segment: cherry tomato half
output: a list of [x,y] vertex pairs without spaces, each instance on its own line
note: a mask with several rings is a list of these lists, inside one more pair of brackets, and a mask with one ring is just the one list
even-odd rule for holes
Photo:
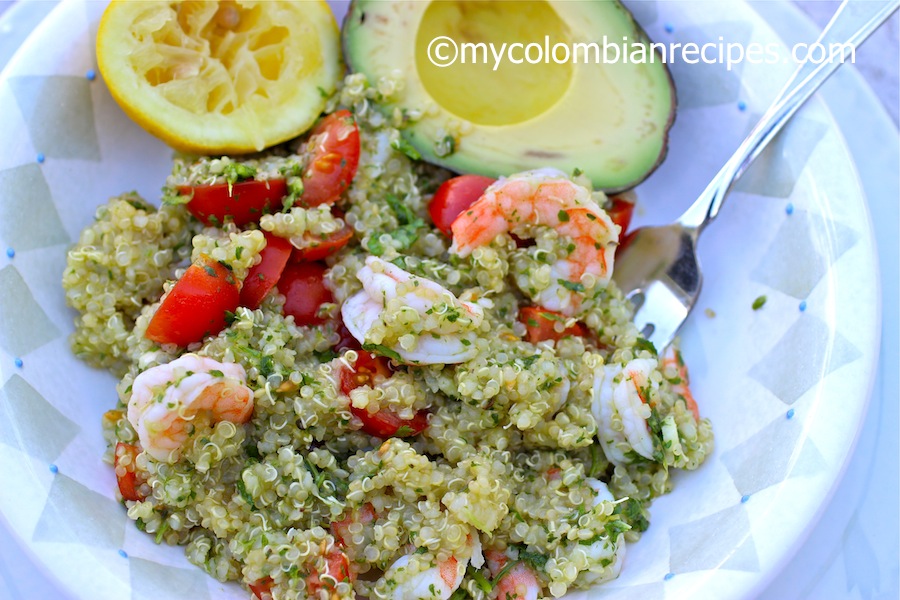
[[607,212],[613,222],[621,227],[620,239],[626,235],[629,226],[632,219],[635,204],[619,196],[614,196],[610,199],[611,205]]
[[443,183],[434,195],[429,205],[429,213],[436,227],[446,235],[451,236],[451,226],[454,220],[474,203],[495,180],[488,177],[477,175],[461,175],[448,180]]
[[554,323],[567,320],[564,316],[558,313],[534,306],[527,306],[520,309],[519,314],[519,320],[526,325],[526,340],[532,343],[548,340],[558,341],[564,337],[571,336],[586,337],[587,329],[580,323],[576,323],[561,332],[555,330]]
[[273,600],[273,596],[271,592],[273,581],[269,576],[252,584],[247,584],[256,599],[259,600]]
[[[326,564],[326,572],[320,575],[318,572],[314,571],[307,576],[306,583],[309,597],[318,597],[318,592],[323,589],[334,593],[336,583],[347,581],[352,582],[355,578],[355,573],[351,570],[349,558],[345,552],[340,548],[338,544],[334,544],[325,556]],[[337,594],[328,594],[332,596]]]
[[[374,436],[382,438],[399,437],[407,437],[417,435],[427,427],[427,411],[421,410],[411,419],[402,419],[389,409],[382,409],[371,415],[366,409],[351,407],[351,412],[362,421],[362,431]],[[392,372],[388,360],[384,357],[360,350],[358,353],[359,357],[353,369],[345,368],[341,371],[340,384],[342,392],[347,395],[355,388],[365,385],[374,386],[378,377],[385,378],[390,377]]]
[[346,225],[344,227],[325,238],[310,245],[304,248],[294,248],[293,252],[291,256],[291,261],[298,262],[321,260],[335,253],[348,244],[353,237],[353,230],[350,226]]
[[286,300],[283,308],[285,315],[293,316],[296,324],[301,326],[318,325],[326,321],[318,315],[318,310],[323,303],[333,302],[332,292],[324,285],[324,275],[328,267],[322,262],[304,262],[302,263],[289,263],[285,268],[278,283],[279,292],[285,296]]
[[251,268],[243,283],[240,293],[240,305],[253,309],[258,308],[268,293],[277,284],[294,248],[288,240],[268,233],[264,233],[267,242],[265,248],[260,252],[261,261]]
[[355,523],[368,524],[375,520],[377,516],[373,505],[369,501],[357,509],[349,509],[343,518],[336,521],[332,521],[331,526],[332,533],[336,540],[341,544],[345,544],[347,539],[353,537],[348,527]]
[[240,293],[238,284],[230,270],[220,263],[208,260],[200,264],[192,264],[169,292],[148,325],[145,335],[147,339],[163,344],[169,343],[184,346],[200,341],[206,336],[218,334],[226,325],[226,312],[234,312],[239,305]]
[[302,176],[304,189],[299,201],[304,205],[309,206],[334,203],[349,186],[357,171],[360,153],[360,141],[358,128],[355,119],[350,111],[343,109],[330,114],[320,121],[313,131],[310,139],[314,147],[313,152]]
[[287,186],[285,179],[273,179],[264,181],[249,180],[232,184],[225,183],[201,186],[178,186],[178,192],[192,197],[185,207],[206,226],[218,226],[225,222],[226,218],[230,218],[236,225],[241,226],[253,222],[258,222],[263,214],[280,211],[282,204],[282,200],[287,193]]
[[341,391],[347,396],[352,390],[365,385],[374,386],[378,377],[385,379],[390,377],[392,373],[388,359],[363,350],[359,350],[357,360],[353,368],[346,368],[342,369],[340,380]]
[[140,449],[134,445],[121,442],[116,442],[114,462],[118,487],[123,500],[140,501],[145,499],[138,491],[140,484],[137,477],[135,463],[135,459],[140,452]]

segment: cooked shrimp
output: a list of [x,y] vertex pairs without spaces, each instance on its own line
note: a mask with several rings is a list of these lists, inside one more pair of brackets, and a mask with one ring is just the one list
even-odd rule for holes
[[560,280],[581,285],[583,275],[590,275],[599,283],[605,284],[611,278],[615,248],[618,243],[618,230],[610,218],[593,199],[589,190],[572,182],[561,172],[554,169],[540,169],[502,178],[490,186],[472,206],[457,217],[451,227],[454,241],[449,251],[463,257],[469,255],[474,249],[488,244],[499,235],[510,232],[522,237],[528,235],[534,225],[544,225],[552,228],[561,236],[572,241],[567,256],[551,265],[552,284],[547,288],[538,292],[534,300],[545,308],[573,316],[581,301],[572,289],[556,282]]
[[479,567],[484,564],[480,540],[477,535],[469,538],[468,549],[472,551],[469,557],[450,557],[444,561],[409,575],[409,562],[416,554],[408,554],[397,559],[385,574],[385,578],[398,582],[390,597],[393,600],[447,600],[461,585],[470,560],[474,566]]
[[176,462],[184,445],[194,430],[191,421],[205,411],[214,423],[225,420],[235,423],[246,423],[253,412],[253,392],[245,385],[246,375],[242,366],[232,363],[223,363],[193,354],[186,354],[171,362],[153,367],[141,373],[134,379],[127,417],[137,432],[143,449],[157,461]]
[[[496,600],[537,600],[542,588],[541,584],[532,569],[522,562],[518,562],[495,584]],[[495,550],[485,551],[485,556],[490,571],[495,578],[510,559],[502,552]]]
[[[624,561],[626,545],[623,534],[620,533],[615,539],[604,538],[582,548],[593,566],[579,573],[578,581],[587,585],[593,585],[616,578],[620,572]],[[592,503],[593,508],[605,502],[615,502],[615,498],[602,481],[594,478],[586,478],[586,482],[596,492]]]
[[677,383],[673,383],[671,387],[672,392],[683,399],[687,407],[693,414],[696,420],[700,419],[698,404],[694,398],[689,387],[689,378],[686,366],[682,358],[680,350],[675,349],[672,344],[665,349],[661,365],[661,370],[665,370],[670,367],[674,369],[679,380]]
[[481,305],[459,300],[448,290],[431,280],[413,275],[382,259],[370,256],[356,275],[363,284],[363,290],[347,299],[342,305],[341,312],[346,327],[359,342],[382,344],[394,351],[405,361],[418,364],[449,364],[462,362],[475,356],[476,330],[485,318]]
[[[605,454],[610,461],[617,464],[630,462],[623,449],[629,447],[645,458],[653,458],[654,446],[646,421],[650,414],[645,393],[651,371],[657,366],[653,359],[634,359],[624,366],[614,365],[607,365],[602,369],[595,369],[592,396],[592,411],[598,426],[598,437]],[[613,420],[616,415],[621,421],[621,430],[613,427]]]

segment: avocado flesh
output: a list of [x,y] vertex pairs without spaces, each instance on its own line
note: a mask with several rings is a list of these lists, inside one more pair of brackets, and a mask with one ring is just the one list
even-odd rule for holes
[[[621,61],[609,64],[585,63],[513,64],[505,58],[496,70],[490,49],[474,50],[480,63],[485,55],[487,64],[462,64],[459,58],[451,67],[439,68],[429,61],[426,48],[435,37],[447,36],[461,45],[465,42],[501,45],[515,43],[560,44],[599,43],[602,58],[604,36],[612,43],[648,41],[627,10],[616,1],[578,2],[481,2],[477,1],[393,2],[354,0],[343,25],[344,54],[352,70],[366,75],[372,83],[383,77],[403,79],[403,91],[383,107],[389,115],[395,108],[422,111],[422,117],[403,129],[403,135],[427,160],[456,171],[496,177],[528,169],[551,166],[567,171],[581,168],[597,188],[612,192],[631,188],[648,176],[664,157],[675,104],[674,90],[668,71],[657,55],[650,65]],[[450,137],[454,151],[447,153]]]

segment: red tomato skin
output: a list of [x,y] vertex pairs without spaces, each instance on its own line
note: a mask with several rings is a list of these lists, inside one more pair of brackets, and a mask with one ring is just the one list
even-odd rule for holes
[[[383,409],[371,415],[366,409],[351,407],[351,412],[362,421],[362,431],[371,435],[382,438],[397,437],[401,428],[406,428],[399,437],[407,437],[417,435],[426,429],[428,424],[428,413],[424,410],[419,410],[412,419],[401,419],[393,412],[387,409]],[[392,373],[388,359],[360,349],[357,361],[353,369],[343,368],[340,377],[340,383],[341,391],[347,396],[352,390],[364,385],[374,385],[377,377],[385,378],[390,377]]]
[[304,248],[294,248],[291,258],[291,262],[305,262],[321,260],[335,253],[348,244],[353,239],[353,229],[346,225],[343,228],[331,234],[327,238],[316,243],[315,245]]
[[488,177],[468,174],[455,177],[444,182],[434,195],[429,205],[429,213],[436,227],[448,237],[452,237],[451,226],[456,218],[478,200],[487,188],[497,180]]
[[[417,435],[426,429],[428,424],[428,418],[427,411],[423,410],[418,411],[412,419],[402,419],[388,409],[382,409],[372,415],[365,410],[351,407],[351,412],[363,422],[361,430],[370,435],[384,439],[392,437],[409,437]],[[406,428],[402,433],[400,428]]]
[[[140,501],[145,499],[138,491],[139,484],[136,476],[134,461],[140,450],[137,446],[121,442],[117,442],[115,450],[115,456],[114,463],[116,470],[116,474],[118,487],[123,500]],[[119,474],[120,460],[124,456],[128,456],[130,459],[129,465],[122,467],[126,470],[124,474]]]
[[587,329],[580,323],[576,323],[561,332],[557,332],[554,327],[557,318],[566,319],[559,313],[534,306],[521,307],[519,314],[519,319],[526,327],[525,339],[532,343],[548,340],[558,341],[564,337],[571,336],[586,337]]
[[328,578],[322,577],[319,573],[314,571],[306,578],[306,582],[309,593],[309,597],[317,597],[319,590],[324,589],[333,592],[335,587],[333,581],[338,582],[348,581],[353,582],[355,579],[355,573],[350,568],[349,556],[341,549],[342,545],[335,544],[328,552],[325,556],[326,562],[326,573],[329,577]]
[[359,132],[355,119],[349,110],[343,109],[328,115],[317,124],[310,137],[313,147],[313,152],[302,176],[304,190],[299,200],[300,204],[307,206],[314,206],[334,203],[350,185],[357,171],[360,153],[360,143]]
[[303,326],[323,324],[327,320],[317,315],[320,306],[324,303],[334,302],[331,291],[324,284],[324,275],[328,267],[322,262],[303,262],[301,263],[290,263],[285,267],[278,284],[279,292],[285,296],[284,314],[293,316],[297,325]]
[[621,227],[620,238],[624,238],[632,220],[635,203],[614,195],[610,200],[611,204],[610,208],[606,211],[613,222]]
[[356,523],[368,524],[375,520],[377,515],[372,504],[368,501],[358,509],[347,510],[342,519],[336,521],[332,521],[331,526],[332,533],[336,540],[340,544],[346,544],[351,535],[349,529],[350,525]]
[[262,260],[251,268],[241,287],[240,296],[240,305],[253,309],[258,308],[268,293],[277,283],[293,251],[293,247],[289,241],[285,239],[266,232],[264,234],[267,242],[260,255]]
[[256,599],[259,600],[273,600],[273,596],[271,592],[271,587],[273,582],[271,578],[267,577],[252,584],[247,584]]
[[358,357],[353,369],[347,368],[342,369],[340,380],[341,391],[347,396],[352,390],[365,385],[372,386],[376,383],[375,379],[379,376],[384,379],[388,378],[393,374],[387,358],[362,350],[357,350]]
[[179,186],[178,190],[180,194],[191,195],[191,199],[186,206],[189,211],[206,226],[220,226],[229,216],[236,225],[241,226],[259,221],[263,214],[281,210],[282,200],[287,194],[287,185],[285,179],[271,179],[264,181],[249,180],[232,184],[225,183],[199,186]]
[[192,264],[175,284],[151,319],[145,334],[146,338],[161,344],[172,344],[183,346],[200,341],[209,335],[217,334],[226,327],[226,312],[234,312],[240,301],[240,293],[238,284],[233,275],[224,265],[214,261],[208,261],[204,264]]

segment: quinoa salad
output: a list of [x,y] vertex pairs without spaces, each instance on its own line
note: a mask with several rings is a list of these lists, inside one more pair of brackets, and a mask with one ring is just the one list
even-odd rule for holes
[[[375,107],[398,93],[398,82],[347,75],[312,132],[258,154],[241,156],[176,156],[160,198],[145,199],[130,191],[107,201],[70,251],[63,280],[67,303],[78,312],[70,345],[79,359],[117,375],[118,404],[102,415],[107,454],[128,519],[158,543],[183,546],[188,559],[218,580],[239,582],[251,598],[529,599],[559,596],[613,579],[630,564],[626,549],[647,529],[652,499],[671,491],[674,471],[697,469],[713,449],[713,431],[690,393],[686,368],[676,347],[657,351],[632,324],[633,308],[610,279],[624,227],[617,215],[630,200],[595,192],[584,175],[543,168],[496,179],[454,174],[424,162],[399,132],[420,115],[396,109],[389,117]],[[454,132],[446,132],[440,152],[453,152]]]

